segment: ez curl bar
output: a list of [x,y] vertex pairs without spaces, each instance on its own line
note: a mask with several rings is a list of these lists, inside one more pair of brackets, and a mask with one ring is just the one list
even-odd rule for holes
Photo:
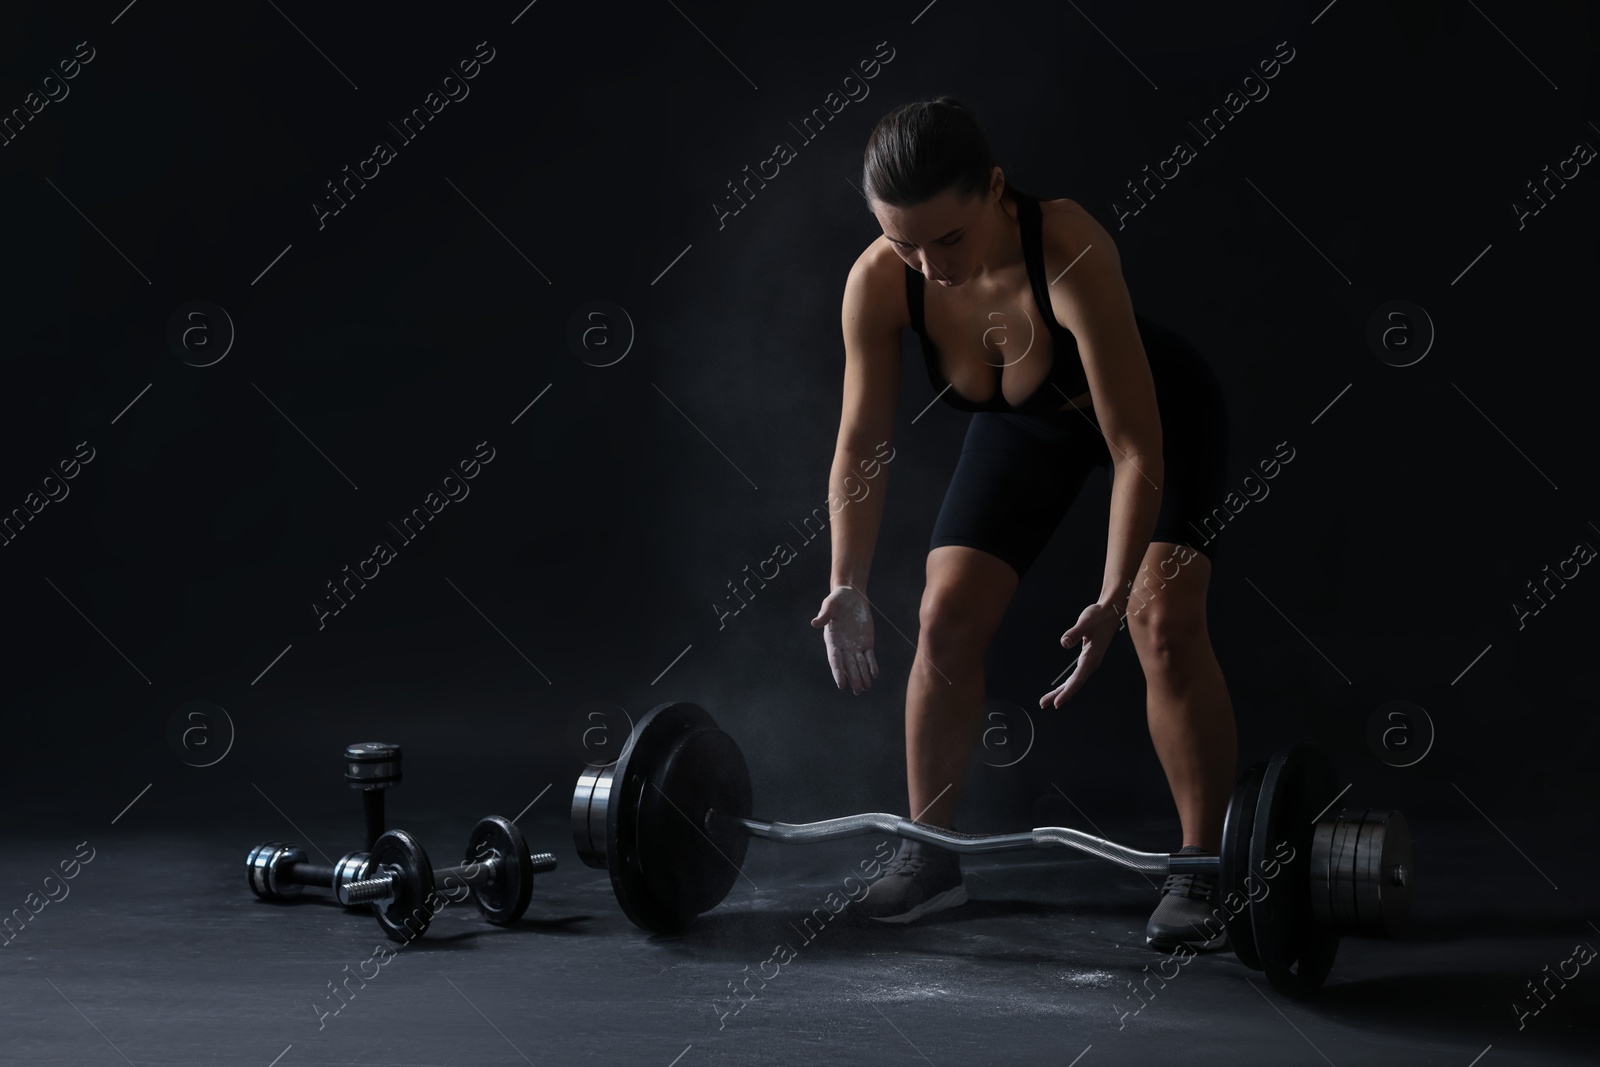
[[631,921],[649,932],[676,933],[723,900],[737,877],[752,836],[784,843],[804,843],[883,833],[964,853],[985,853],[1061,846],[1070,847],[1142,874],[1205,873],[1217,877],[1221,902],[1211,920],[1225,925],[1233,952],[1250,968],[1265,971],[1273,987],[1288,997],[1307,998],[1323,985],[1342,936],[1398,937],[1408,919],[1412,877],[1411,839],[1404,815],[1393,809],[1331,808],[1340,795],[1329,755],[1314,740],[1301,740],[1241,773],[1227,807],[1220,855],[1194,856],[1138,851],[1075,829],[1054,826],[998,835],[972,835],[936,828],[888,813],[866,813],[808,823],[770,822],[751,818],[752,791],[748,767],[737,744],[697,704],[669,701],[640,718],[618,759],[605,767],[585,767],[576,784],[571,812],[575,846],[586,865],[608,870],[616,897]]

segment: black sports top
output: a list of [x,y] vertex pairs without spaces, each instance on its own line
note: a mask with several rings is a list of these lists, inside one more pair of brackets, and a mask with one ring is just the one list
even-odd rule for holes
[[1037,199],[1013,189],[1018,211],[1024,260],[1036,304],[1051,337],[1052,362],[1045,378],[1034,392],[1019,405],[1013,406],[1006,402],[997,372],[993,396],[985,403],[975,403],[957,393],[940,375],[938,351],[924,329],[924,277],[909,265],[905,265],[907,294],[912,328],[918,333],[930,380],[933,386],[951,406],[964,411],[1035,413],[1059,410],[1070,399],[1088,391],[1088,382],[1074,335],[1057,321],[1052,309],[1045,276],[1042,242],[1042,215]]

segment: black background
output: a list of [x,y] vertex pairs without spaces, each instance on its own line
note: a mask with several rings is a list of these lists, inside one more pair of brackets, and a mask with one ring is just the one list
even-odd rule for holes
[[[224,6],[143,1],[133,5],[8,5],[0,20],[0,104],[9,112],[85,39],[96,57],[0,154],[6,347],[0,506],[9,513],[83,440],[96,458],[0,552],[5,628],[6,834],[78,837],[140,797],[126,819],[144,827],[236,824],[241,850],[291,815],[353,811],[338,772],[345,742],[383,738],[406,746],[407,782],[395,805],[512,812],[542,794],[534,819],[559,819],[582,755],[571,739],[587,700],[640,712],[671,698],[703,703],[740,742],[755,772],[758,815],[794,819],[904,807],[902,712],[928,534],[968,419],[933,399],[910,334],[872,586],[883,678],[860,698],[835,689],[811,617],[828,588],[828,543],[817,538],[720,631],[713,605],[826,497],[844,362],[837,315],[847,268],[879,231],[854,186],[871,125],[896,103],[952,92],[977,109],[1009,178],[1038,195],[1075,197],[1113,231],[1136,307],[1192,338],[1217,369],[1233,414],[1232,486],[1287,440],[1296,458],[1226,529],[1209,605],[1213,639],[1235,700],[1245,760],[1306,734],[1321,738],[1365,802],[1476,819],[1488,854],[1517,865],[1503,830],[1560,883],[1592,863],[1564,845],[1596,831],[1594,610],[1600,583],[1585,570],[1519,630],[1512,598],[1600,531],[1592,443],[1597,178],[1589,165],[1520,229],[1511,203],[1581,140],[1599,146],[1594,8],[1426,3],[1074,5],[592,5]],[[1052,783],[1109,830],[1135,814],[1170,819],[1155,847],[1177,847],[1175,815],[1144,726],[1142,676],[1124,635],[1086,691],[1065,710],[1008,721],[1037,742],[1013,768],[975,766],[961,814],[963,829],[1015,829],[1038,817],[1079,826]],[[990,696],[1030,710],[1070,658],[1055,641],[1100,588],[1108,488],[1095,478],[1022,588],[990,654]],[[322,630],[310,603],[483,440],[496,459]],[[1368,718],[1395,698],[1425,707],[1438,737],[1414,767],[1389,768],[1367,746]],[[1421,363],[1391,367],[1366,342],[1370,316],[1394,298],[1425,307],[1438,337]],[[195,368],[167,343],[173,313],[193,299],[222,306],[238,332],[225,360]],[[593,367],[567,340],[574,313],[592,299],[621,305],[638,334],[620,363]],[[1212,144],[1188,128],[1283,42],[1296,56]],[[389,129],[483,40],[496,56],[411,144]],[[191,699],[225,708],[209,743],[233,747],[208,768],[168,741],[168,719]],[[1119,230],[1111,202],[1182,138],[1199,156]],[[882,41],[895,56],[812,142],[793,131]],[[384,139],[397,157],[320,230],[310,203]],[[799,156],[720,229],[712,203],[781,139]]]

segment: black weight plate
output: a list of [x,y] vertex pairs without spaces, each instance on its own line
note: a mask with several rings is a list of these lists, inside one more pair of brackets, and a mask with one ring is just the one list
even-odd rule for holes
[[372,907],[381,927],[393,941],[407,942],[423,935],[433,918],[430,899],[434,890],[433,872],[428,856],[418,841],[404,830],[388,830],[376,840],[370,852],[368,874],[374,878],[381,872],[391,876],[391,898],[388,902],[374,901]]
[[751,785],[746,763],[734,739],[715,727],[702,727],[681,733],[645,784],[639,807],[640,864],[652,896],[670,929],[682,930],[697,916],[721,903],[738,877],[750,839],[747,833],[720,820],[708,826],[705,813],[712,810],[731,817],[749,817],[751,810]]
[[530,851],[520,830],[508,820],[499,816],[488,816],[478,822],[469,838],[464,865],[481,864],[492,858],[498,858],[494,879],[472,886],[472,899],[485,920],[498,925],[510,925],[520,918],[530,903],[533,886],[533,871]]
[[1313,822],[1339,794],[1330,758],[1316,742],[1308,739],[1278,753],[1269,763],[1262,782],[1251,839],[1251,873],[1262,892],[1250,905],[1251,923],[1261,964],[1275,990],[1298,1000],[1312,995],[1326,979],[1341,937],[1333,925],[1316,921],[1311,902]]
[[1255,970],[1261,970],[1261,965],[1254,941],[1245,877],[1250,871],[1250,847],[1256,807],[1262,781],[1267,765],[1264,761],[1249,766],[1240,776],[1226,809],[1221,850],[1217,907],[1223,910],[1231,948],[1242,963]]
[[653,933],[679,930],[684,922],[656,901],[641,864],[640,805],[649,779],[655,776],[672,745],[683,733],[696,728],[716,727],[710,715],[696,705],[682,701],[658,704],[638,720],[612,771],[606,815],[607,866],[616,896],[626,915],[638,926]]

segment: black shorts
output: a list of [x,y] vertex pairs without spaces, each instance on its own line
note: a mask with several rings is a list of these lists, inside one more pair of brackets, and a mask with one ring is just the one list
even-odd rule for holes
[[[929,546],[966,545],[991,553],[1011,565],[1020,578],[1028,570],[1079,493],[1091,467],[1111,468],[1111,454],[1092,410],[1065,410],[1047,413],[977,412],[972,415],[960,456],[935,522]],[[1215,560],[1215,543],[1203,533],[1203,522],[1225,496],[1230,436],[1226,401],[1216,377],[1201,354],[1183,337],[1138,315],[1141,338],[1151,365],[1162,425],[1164,480],[1161,504],[1151,541],[1185,544]]]

